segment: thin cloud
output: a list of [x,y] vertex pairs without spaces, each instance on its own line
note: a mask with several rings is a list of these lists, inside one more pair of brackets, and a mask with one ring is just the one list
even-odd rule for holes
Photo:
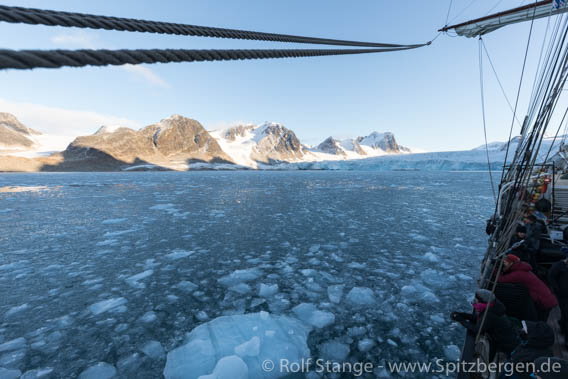
[[[51,38],[51,42],[56,45],[61,46],[90,49],[111,48],[100,42],[97,35],[83,31],[76,31],[78,32],[65,33],[59,34]],[[126,64],[118,67],[120,69],[126,71],[139,78],[153,85],[164,88],[170,88],[169,84],[149,68],[141,65]]]
[[153,72],[150,68],[140,65],[125,64],[127,65],[120,66],[120,68],[131,73],[143,78],[143,79],[152,84],[158,86],[165,88],[170,88],[169,84]]
[[27,126],[46,134],[73,136],[87,135],[94,133],[101,125],[118,125],[127,127],[138,130],[141,126],[135,121],[125,118],[88,111],[72,110],[31,103],[13,102],[0,98],[0,112],[6,112],[14,114],[19,120]]

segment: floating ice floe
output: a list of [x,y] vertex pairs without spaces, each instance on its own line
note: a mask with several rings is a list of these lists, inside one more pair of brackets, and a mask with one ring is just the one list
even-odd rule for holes
[[349,345],[335,341],[330,341],[319,345],[319,351],[322,358],[327,361],[343,362],[347,357],[349,355],[350,351]]
[[362,306],[365,305],[372,305],[376,303],[376,300],[373,292],[370,288],[364,287],[353,287],[350,291],[346,296],[346,299],[353,304]]
[[240,378],[277,378],[287,375],[279,370],[265,371],[262,367],[262,361],[271,360],[276,364],[282,359],[286,359],[290,362],[298,362],[310,356],[310,351],[307,345],[307,337],[311,329],[297,319],[284,316],[272,315],[265,312],[226,316],[220,317],[198,326],[188,334],[185,344],[173,350],[168,353],[166,365],[163,373],[166,379],[221,378],[233,379]]
[[343,295],[344,285],[332,285],[327,288],[327,292],[329,300],[332,302],[337,304],[340,303],[341,299]]
[[262,272],[256,268],[252,268],[250,269],[236,270],[230,274],[222,277],[218,279],[218,282],[228,287],[242,282],[254,280],[261,276]]
[[279,287],[278,284],[271,285],[267,285],[267,284],[262,283],[260,284],[259,295],[261,297],[269,297],[275,294],[279,291]]
[[117,218],[115,219],[107,219],[102,221],[102,224],[105,225],[110,225],[115,224],[122,223],[128,220],[125,218]]
[[131,286],[137,288],[145,288],[145,284],[138,282],[152,275],[153,274],[153,270],[147,270],[145,271],[140,273],[129,277],[125,281]]
[[185,258],[193,254],[195,252],[191,251],[187,251],[179,249],[175,249],[172,253],[166,255],[166,257],[172,260],[175,260]]
[[147,356],[153,359],[158,359],[164,356],[165,352],[163,347],[160,342],[153,340],[144,344],[140,350]]
[[101,301],[93,304],[89,306],[89,310],[95,315],[97,315],[109,311],[114,311],[121,312],[126,310],[124,305],[128,301],[122,297],[117,298],[113,298]]
[[454,345],[450,345],[445,347],[444,348],[444,354],[446,358],[450,361],[458,361],[460,358],[461,354],[461,350],[458,346]]
[[116,375],[117,371],[116,371],[115,367],[105,362],[100,362],[92,366],[85,370],[79,375],[78,379],[108,379],[112,378]]
[[335,322],[335,314],[328,312],[319,310],[314,304],[308,303],[301,303],[291,310],[297,315],[299,319],[317,328],[322,328],[331,324]]
[[182,281],[177,284],[173,287],[177,288],[182,291],[189,293],[195,291],[198,287],[197,285],[189,281]]
[[20,370],[14,369],[9,369],[1,367],[0,368],[0,378],[5,379],[15,379],[20,378],[21,374],[22,375]]

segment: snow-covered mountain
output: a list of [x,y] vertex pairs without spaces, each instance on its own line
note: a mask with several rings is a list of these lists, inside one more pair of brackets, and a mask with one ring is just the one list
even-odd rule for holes
[[264,165],[285,162],[298,162],[305,158],[306,150],[293,131],[285,127],[281,124],[272,122],[266,122],[260,125],[239,125],[224,129],[210,132],[211,136],[216,139],[224,152],[236,163],[243,166],[254,168]]
[[375,150],[380,150],[386,153],[411,153],[410,149],[400,145],[397,143],[393,133],[389,132],[381,133],[374,131],[370,135],[363,137],[358,137],[357,141],[362,148],[369,147]]
[[412,153],[409,149],[398,144],[393,134],[389,132],[384,133],[372,132],[370,135],[353,139],[337,140],[330,136],[316,147],[309,150],[313,154],[308,161],[337,160],[341,159],[346,160],[360,159],[373,157],[392,154],[401,154]]

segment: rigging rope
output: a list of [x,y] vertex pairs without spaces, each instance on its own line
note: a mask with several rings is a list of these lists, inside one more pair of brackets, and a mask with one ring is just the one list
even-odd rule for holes
[[[513,119],[511,123],[510,131],[509,135],[503,167],[501,177],[501,182],[503,181],[509,150],[512,134],[512,132],[516,116],[516,113],[522,85],[528,52],[530,44],[534,22],[534,17],[536,13],[536,7],[533,11],[533,16],[531,20],[530,28],[523,63],[520,81],[519,83],[515,105],[514,110]],[[535,0],[535,5],[537,1]]]
[[481,100],[482,114],[483,124],[485,143],[485,147],[487,159],[489,178],[490,176],[490,182],[495,204],[497,204],[497,199],[492,173],[489,154],[487,138],[486,122],[485,111],[484,92],[483,77],[483,53],[482,49],[483,41],[480,35],[479,40],[479,61],[480,83]]
[[488,52],[485,44],[483,40],[481,38],[481,43],[482,45],[489,62],[496,79],[499,85],[503,95],[505,99],[519,126],[522,126],[520,122],[516,116],[514,110],[504,89],[494,66],[491,58]]
[[221,28],[142,20],[58,11],[18,7],[0,6],[0,21],[12,23],[22,23],[36,25],[71,27],[136,32],[141,32],[193,36],[264,41],[345,46],[362,47],[393,48],[398,47],[420,47],[429,44],[394,44],[354,41],[309,37]]
[[133,64],[150,63],[218,61],[258,59],[292,58],[373,53],[387,52],[413,49],[417,47],[400,47],[396,48],[374,49],[288,49],[248,50],[196,50],[174,49],[106,50],[18,50],[20,51],[0,49],[0,69],[23,69],[97,66]]

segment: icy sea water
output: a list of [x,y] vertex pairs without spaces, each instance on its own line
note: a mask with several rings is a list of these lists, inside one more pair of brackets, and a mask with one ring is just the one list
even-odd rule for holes
[[[186,333],[206,321],[224,315],[264,311],[296,317],[315,308],[309,305],[291,310],[301,303],[313,304],[321,313],[307,341],[313,358],[342,353],[346,361],[369,361],[376,365],[389,361],[432,361],[437,358],[455,358],[455,345],[462,346],[463,329],[447,318],[452,309],[467,310],[485,245],[484,222],[493,207],[486,172],[300,172],[247,172],[0,174],[0,367],[56,378],[72,378],[101,361],[115,367],[118,377],[161,378],[166,361],[164,354],[182,344]],[[365,377],[387,376],[383,369]],[[21,186],[20,191],[1,189],[7,186]]]

